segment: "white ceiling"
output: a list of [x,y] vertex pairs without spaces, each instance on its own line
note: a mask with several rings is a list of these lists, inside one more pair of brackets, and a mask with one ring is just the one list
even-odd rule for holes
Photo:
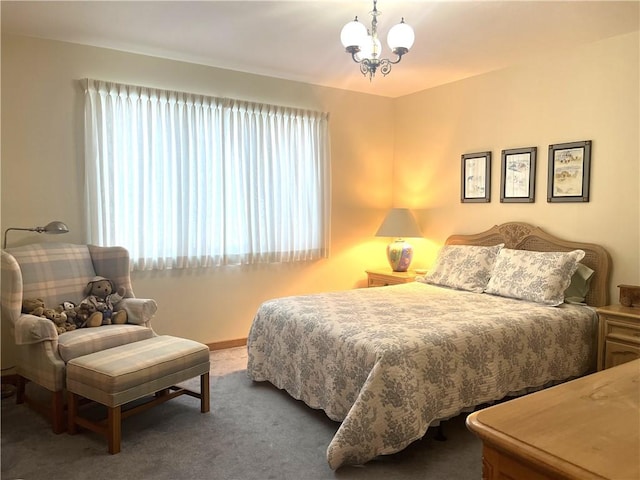
[[356,16],[369,26],[373,1],[300,0],[278,1],[92,1],[1,1],[1,32],[53,39],[126,51],[391,97],[400,96],[529,60],[533,57],[637,30],[640,23],[640,0],[624,1],[416,1],[378,0],[379,20],[378,30],[384,47],[387,30],[402,18],[415,29],[416,41],[411,50],[386,78],[379,74],[371,82],[361,75],[358,67],[344,51],[339,39],[341,27]]

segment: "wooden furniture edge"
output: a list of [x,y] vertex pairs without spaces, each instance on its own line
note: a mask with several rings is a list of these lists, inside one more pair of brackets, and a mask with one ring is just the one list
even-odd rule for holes
[[[483,449],[487,447],[497,451],[515,461],[523,464],[532,469],[548,475],[553,478],[564,479],[597,480],[602,480],[602,477],[570,463],[564,463],[562,469],[555,467],[560,460],[557,456],[541,451],[522,442],[509,435],[488,428],[476,417],[483,411],[479,410],[469,415],[466,420],[466,425],[483,443]],[[516,444],[518,448],[518,456],[514,455],[513,449]]]

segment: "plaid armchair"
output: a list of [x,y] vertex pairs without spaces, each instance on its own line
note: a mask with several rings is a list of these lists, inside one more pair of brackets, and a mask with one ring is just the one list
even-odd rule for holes
[[[25,403],[51,418],[53,432],[59,433],[65,430],[64,397],[66,363],[74,358],[121,345],[143,340],[156,335],[149,324],[157,308],[155,300],[134,298],[129,273],[129,255],[127,250],[121,247],[104,247],[57,243],[40,243],[8,249],[1,252],[1,303],[2,321],[10,322],[18,352],[16,371],[18,376],[17,403]],[[58,334],[54,323],[49,319],[22,313],[22,299],[43,298],[46,307],[54,308],[66,300],[78,304],[82,301],[87,283],[96,275],[111,279],[117,287],[125,287],[124,299],[117,304],[116,310],[126,309],[129,321],[125,324],[104,325],[93,328],[82,328]],[[28,380],[52,392],[51,405],[44,405],[27,396],[25,386]]]

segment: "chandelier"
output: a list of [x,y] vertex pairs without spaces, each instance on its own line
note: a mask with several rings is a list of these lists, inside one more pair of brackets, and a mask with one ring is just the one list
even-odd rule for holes
[[382,14],[376,8],[377,0],[373,0],[371,30],[367,30],[364,24],[360,23],[357,16],[343,27],[340,35],[341,41],[347,53],[351,54],[353,60],[360,65],[360,70],[364,76],[369,76],[370,82],[378,69],[386,76],[390,71],[393,64],[399,63],[403,55],[408,53],[414,42],[415,36],[412,28],[404,22],[404,18],[389,30],[387,37],[387,42],[392,52],[398,57],[394,60],[381,58],[382,46],[378,38],[377,27],[377,17]]

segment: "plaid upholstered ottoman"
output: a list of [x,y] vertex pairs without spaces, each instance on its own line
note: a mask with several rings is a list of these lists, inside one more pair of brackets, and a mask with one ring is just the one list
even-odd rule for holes
[[[116,454],[120,449],[122,419],[180,395],[186,394],[200,399],[202,413],[208,412],[210,404],[209,391],[209,375],[210,363],[209,350],[207,346],[191,340],[169,336],[158,336],[116,347],[76,358],[68,362],[66,380],[68,395],[68,433],[73,434],[77,432],[77,425],[107,436],[109,453]],[[108,410],[107,422],[96,422],[79,416],[79,400],[81,396],[106,406]],[[200,393],[174,385],[200,375]],[[122,405],[153,394],[153,398],[146,402],[124,411]]]

